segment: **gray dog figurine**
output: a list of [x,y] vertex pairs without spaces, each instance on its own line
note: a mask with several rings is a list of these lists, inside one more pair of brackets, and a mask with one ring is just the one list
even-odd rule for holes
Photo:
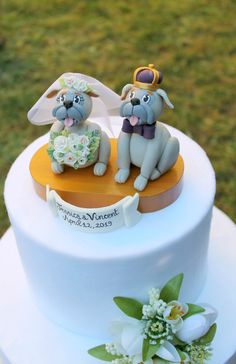
[[101,176],[105,173],[110,155],[110,144],[109,139],[105,132],[101,130],[100,126],[87,120],[92,110],[92,101],[91,97],[96,97],[98,96],[87,82],[83,80],[77,80],[76,77],[65,77],[60,80],[61,89],[53,90],[46,96],[49,98],[56,97],[57,105],[52,112],[53,116],[57,119],[51,127],[48,153],[51,159],[51,165],[52,171],[56,174],[61,174],[64,170],[64,165],[68,165],[76,169],[86,167],[94,164],[94,175]]
[[124,101],[120,108],[120,114],[124,118],[122,129],[118,139],[118,171],[115,176],[115,181],[119,183],[125,183],[129,176],[131,163],[140,168],[140,173],[134,183],[134,187],[139,191],[143,191],[149,180],[154,180],[158,178],[166,172],[174,165],[177,160],[179,152],[179,143],[177,138],[171,136],[169,132],[165,126],[157,120],[164,107],[164,101],[170,108],[174,108],[165,91],[158,87],[162,80],[162,75],[152,64],[147,67],[139,67],[134,73],[134,84],[128,84],[123,88],[121,98]]

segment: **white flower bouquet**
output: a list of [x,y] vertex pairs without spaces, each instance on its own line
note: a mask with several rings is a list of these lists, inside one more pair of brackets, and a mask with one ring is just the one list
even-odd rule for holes
[[91,131],[87,131],[84,135],[80,135],[64,130],[61,133],[51,132],[50,137],[49,146],[47,150],[50,157],[52,161],[56,161],[60,164],[68,165],[76,169],[83,166],[90,161],[94,159],[94,156],[99,147],[100,139],[100,134],[98,130]]
[[216,309],[207,304],[203,304],[199,305],[187,303],[181,303],[179,300],[179,295],[183,279],[183,274],[179,274],[173,278],[161,289],[153,288],[149,293],[149,303],[143,304],[133,298],[119,297],[115,297],[114,301],[119,308],[129,317],[127,321],[117,321],[112,323],[111,328],[112,342],[90,349],[89,354],[99,359],[116,364],[162,364],[179,363],[204,364],[210,359],[212,350],[211,344],[216,332],[216,326],[215,322],[217,315]]

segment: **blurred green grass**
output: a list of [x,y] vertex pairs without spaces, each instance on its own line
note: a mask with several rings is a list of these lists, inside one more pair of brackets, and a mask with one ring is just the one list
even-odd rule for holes
[[[173,0],[167,1],[151,1],[131,0],[101,1],[23,0],[4,1],[1,7],[0,38],[0,121],[0,173],[1,197],[6,176],[12,163],[20,152],[33,140],[47,131],[48,127],[38,127],[31,125],[26,118],[27,111],[45,90],[61,73],[68,71],[88,74],[100,80],[119,93],[124,84],[131,81],[132,72],[138,66],[153,63],[163,71],[164,75],[163,87],[168,93],[175,106],[174,112],[166,110],[161,120],[181,130],[193,138],[205,149],[216,171],[217,183],[216,205],[236,221],[236,172],[235,79],[236,49],[235,42],[236,28],[235,23],[236,3],[232,0],[201,1],[188,0],[177,2]],[[2,196],[0,206],[0,235],[4,232],[9,224]]]

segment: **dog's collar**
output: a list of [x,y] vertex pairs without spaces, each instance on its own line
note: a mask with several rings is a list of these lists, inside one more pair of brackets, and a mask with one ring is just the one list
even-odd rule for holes
[[129,134],[135,133],[139,135],[144,137],[146,139],[153,139],[155,136],[155,132],[156,126],[155,128],[156,123],[154,123],[150,125],[147,124],[143,125],[138,125],[132,126],[127,118],[126,117],[123,121],[122,131]]

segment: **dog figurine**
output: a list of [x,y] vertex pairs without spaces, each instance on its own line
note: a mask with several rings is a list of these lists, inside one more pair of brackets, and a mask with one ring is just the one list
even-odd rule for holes
[[147,185],[149,180],[155,180],[165,173],[176,163],[179,153],[179,143],[177,138],[171,136],[169,132],[165,126],[157,120],[164,107],[165,102],[170,109],[174,107],[170,101],[165,91],[159,88],[162,78],[162,73],[155,69],[154,65],[151,64],[147,67],[140,67],[134,71],[134,83],[124,86],[121,97],[124,101],[120,108],[120,115],[125,118],[123,124],[118,140],[118,171],[115,176],[115,181],[119,183],[125,183],[129,176],[131,163],[140,168],[140,173],[134,183],[134,187],[139,191],[143,191]]
[[47,95],[47,98],[56,97],[57,102],[57,106],[53,108],[52,112],[53,116],[57,119],[52,126],[50,132],[50,138],[48,152],[51,159],[51,165],[52,171],[56,174],[61,174],[64,170],[64,165],[68,165],[76,169],[80,168],[84,168],[94,164],[94,174],[101,177],[106,171],[110,155],[110,144],[109,139],[105,132],[101,130],[100,126],[87,120],[92,110],[92,97],[99,97],[96,93],[86,81],[82,80],[77,80],[75,76],[71,77],[64,77],[59,80],[62,89],[51,90]]

